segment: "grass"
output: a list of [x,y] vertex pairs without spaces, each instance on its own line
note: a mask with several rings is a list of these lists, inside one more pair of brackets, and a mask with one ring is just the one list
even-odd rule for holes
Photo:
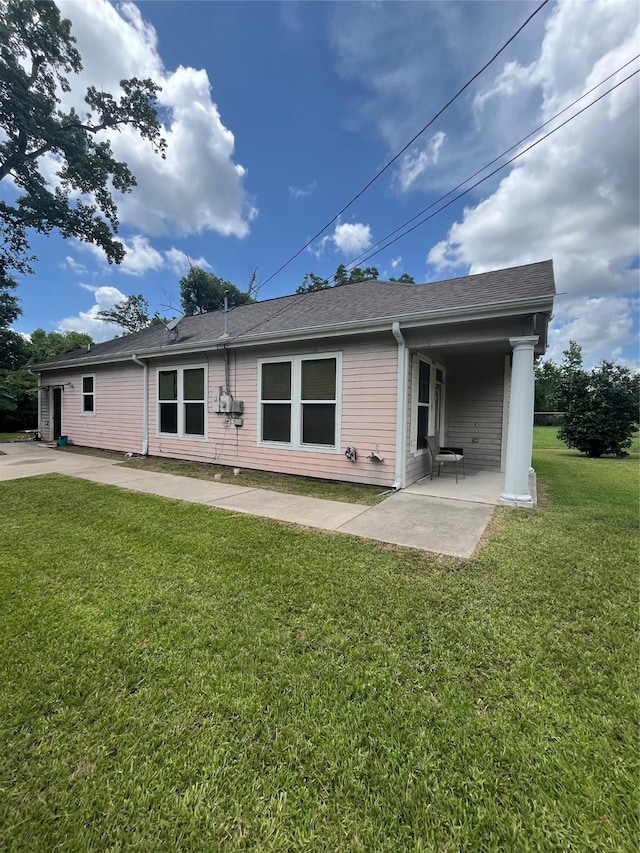
[[545,498],[537,511],[498,510],[493,536],[472,560],[456,561],[147,496],[54,475],[3,483],[0,523],[0,715],[4,743],[0,756],[0,849],[11,851],[92,850],[163,851],[636,851],[638,834],[637,699],[637,623],[638,465],[633,460],[591,460],[553,449],[536,451],[534,462]]
[[[533,433],[533,441],[534,449],[548,448],[557,449],[562,449],[568,452],[574,453],[574,451],[569,451],[565,443],[558,438],[558,427],[550,426],[535,426]],[[631,448],[629,450],[629,456],[637,458],[640,457],[640,433],[636,431],[633,436]]]
[[19,440],[24,440],[25,436],[24,433],[16,432],[8,432],[0,433],[0,443],[5,442],[9,442]]
[[[136,469],[184,476],[211,481],[215,480],[243,487],[266,489],[279,492],[302,495],[337,501],[367,505],[374,505],[382,500],[383,488],[379,486],[331,481],[241,468],[239,475],[234,475],[233,468],[215,464],[193,462],[149,456],[120,462],[122,466]],[[84,453],[123,460],[123,453],[73,446],[65,448],[60,452]]]

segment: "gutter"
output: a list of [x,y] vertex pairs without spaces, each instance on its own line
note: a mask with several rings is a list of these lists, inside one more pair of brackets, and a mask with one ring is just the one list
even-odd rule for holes
[[[179,354],[190,354],[223,347],[231,343],[237,348],[280,342],[342,336],[352,333],[357,334],[384,332],[388,330],[389,317],[355,323],[348,321],[321,326],[292,329],[248,337],[222,340],[218,337],[181,345],[169,344],[136,352],[138,356],[148,358]],[[551,310],[553,296],[546,296],[535,299],[513,300],[464,308],[455,308],[400,315],[392,322],[402,322],[406,327],[417,324],[424,326],[439,324],[449,318],[456,320],[489,319],[507,314],[535,313]],[[86,358],[60,361],[55,363],[41,363],[33,366],[40,370],[57,370],[67,367],[89,366],[98,363],[114,363],[131,360],[132,352],[90,356]]]
[[134,353],[131,357],[132,361],[143,368],[143,422],[142,429],[143,433],[142,442],[142,456],[148,455],[149,439],[148,412],[148,363],[141,361]]
[[399,321],[393,321],[391,329],[392,333],[397,343],[397,400],[396,423],[395,480],[392,487],[395,491],[404,488],[404,469],[406,438],[406,426],[405,422],[406,412],[407,357],[407,352],[404,338],[400,329]]

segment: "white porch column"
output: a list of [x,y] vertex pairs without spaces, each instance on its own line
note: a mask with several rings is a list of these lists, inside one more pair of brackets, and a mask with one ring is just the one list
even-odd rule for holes
[[533,499],[529,491],[529,477],[533,437],[534,387],[534,348],[539,336],[509,338],[513,351],[509,408],[504,490],[500,498],[500,504],[512,506],[533,506]]

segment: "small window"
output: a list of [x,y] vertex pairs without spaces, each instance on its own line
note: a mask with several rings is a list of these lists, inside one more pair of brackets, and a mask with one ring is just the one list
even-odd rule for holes
[[158,434],[171,435],[181,438],[204,438],[206,434],[206,368],[197,366],[158,370]]
[[82,410],[83,414],[95,414],[95,375],[86,375],[82,377]]

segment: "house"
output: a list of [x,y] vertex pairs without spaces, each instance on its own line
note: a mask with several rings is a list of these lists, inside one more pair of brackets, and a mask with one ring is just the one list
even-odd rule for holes
[[54,440],[63,433],[76,445],[371,484],[398,490],[430,473],[426,436],[434,433],[442,445],[462,446],[468,468],[504,471],[504,504],[531,504],[528,485],[532,443],[534,356],[544,353],[555,291],[552,261],[541,262],[422,285],[371,280],[305,294],[286,296],[223,311],[187,317],[66,354],[34,366],[39,375],[39,428],[44,439]]

